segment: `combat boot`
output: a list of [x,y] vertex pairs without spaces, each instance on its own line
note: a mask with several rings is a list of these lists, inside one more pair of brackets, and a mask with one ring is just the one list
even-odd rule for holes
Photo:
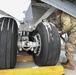
[[75,70],[74,63],[74,61],[68,60],[66,62],[62,62],[61,64],[65,69],[74,70]]

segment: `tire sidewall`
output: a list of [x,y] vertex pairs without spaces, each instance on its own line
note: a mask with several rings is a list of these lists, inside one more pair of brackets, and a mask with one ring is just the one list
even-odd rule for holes
[[46,65],[46,63],[48,56],[47,58],[48,52],[48,47],[49,49],[48,44],[47,40],[48,42],[47,31],[46,32],[45,27],[41,22],[37,27],[34,34],[35,35],[38,33],[40,35],[41,39],[41,51],[39,56],[34,55],[34,61],[35,61],[37,65]]

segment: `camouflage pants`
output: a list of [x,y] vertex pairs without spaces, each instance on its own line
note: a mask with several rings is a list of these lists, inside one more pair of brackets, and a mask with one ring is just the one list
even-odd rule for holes
[[68,60],[74,60],[74,49],[76,45],[76,32],[75,32],[73,33],[72,33],[69,35],[68,42],[65,44],[66,56]]

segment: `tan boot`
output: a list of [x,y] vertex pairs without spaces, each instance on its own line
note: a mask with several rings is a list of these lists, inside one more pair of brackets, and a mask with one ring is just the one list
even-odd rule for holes
[[67,62],[62,62],[61,64],[65,69],[74,70],[75,70],[74,63],[74,61],[71,61],[67,60]]

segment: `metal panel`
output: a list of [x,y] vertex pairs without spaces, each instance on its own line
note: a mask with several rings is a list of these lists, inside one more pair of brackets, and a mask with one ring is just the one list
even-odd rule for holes
[[27,21],[29,22],[30,21],[33,19],[32,9],[31,4],[30,4],[27,11],[26,10],[25,15],[24,22]]
[[76,17],[76,5],[75,5],[72,3],[66,0],[40,0],[46,3],[51,5],[52,6],[61,10],[73,16],[74,17]]
[[41,21],[49,17],[56,9],[54,7],[50,7],[43,15],[42,17],[41,15],[41,17],[34,25],[35,28],[40,22],[43,22]]
[[44,9],[43,7],[36,6],[32,6],[33,15],[33,19],[29,24],[32,26],[44,15],[47,10],[48,9]]

